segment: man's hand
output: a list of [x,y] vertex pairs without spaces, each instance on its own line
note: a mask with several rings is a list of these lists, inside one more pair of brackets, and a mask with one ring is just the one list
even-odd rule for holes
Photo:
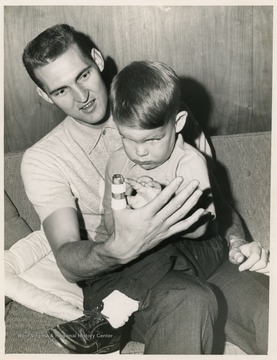
[[263,248],[263,246],[258,242],[245,243],[245,241],[241,239],[237,239],[233,238],[230,242],[229,261],[234,264],[240,264],[239,268],[238,266],[239,271],[243,271],[247,270],[252,271],[263,273],[269,275],[269,251]]
[[188,230],[201,216],[205,211],[201,208],[185,219],[185,217],[197,203],[202,194],[201,190],[197,189],[199,182],[195,179],[185,187],[182,191],[172,198],[173,195],[182,183],[183,179],[178,177],[162,190],[160,194],[149,203],[141,208],[136,210],[128,209],[117,210],[113,212],[115,227],[114,235],[107,241],[103,245],[107,254],[117,259],[120,263],[124,264],[136,258],[142,253],[152,248],[157,245],[163,240],[177,233]]
[[128,205],[129,205],[134,209],[140,208],[148,203],[152,200],[161,192],[162,188],[160,184],[156,181],[154,181],[151,177],[147,176],[141,176],[136,179],[125,178],[125,182],[129,185],[136,191],[136,195],[134,196],[129,195],[127,198]]

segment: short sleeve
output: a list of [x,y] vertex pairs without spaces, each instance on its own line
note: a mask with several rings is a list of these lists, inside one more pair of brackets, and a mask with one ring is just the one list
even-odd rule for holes
[[199,181],[199,189],[203,191],[203,194],[201,198],[201,206],[215,215],[215,208],[213,198],[212,191],[209,178],[207,163],[203,155],[196,150],[192,149],[191,151],[189,150],[186,151],[184,156],[180,159],[176,172],[176,176],[182,176],[184,180],[182,185],[179,191],[185,187],[188,183],[195,179]]
[[70,184],[62,170],[61,166],[52,154],[42,150],[30,148],[24,154],[21,165],[21,173],[26,193],[29,199],[33,205],[42,223],[51,213],[61,208],[71,207],[76,209],[75,198],[70,188]]

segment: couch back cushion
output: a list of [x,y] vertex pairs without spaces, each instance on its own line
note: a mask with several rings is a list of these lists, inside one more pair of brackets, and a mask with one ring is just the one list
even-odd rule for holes
[[270,229],[270,198],[271,154],[271,132],[261,132],[258,133],[231,135],[213,137],[212,142],[215,149],[217,162],[216,175],[225,196],[241,216],[246,227],[246,234],[249,240],[254,240],[259,241],[265,246],[269,247]]
[[[225,196],[230,203],[234,206],[241,216],[247,230],[248,237],[261,242],[266,246],[269,246],[270,222],[270,168],[271,132],[220,136],[212,137],[212,141],[217,159],[216,174],[217,178]],[[37,230],[40,226],[39,219],[27,197],[22,182],[20,172],[20,165],[23,153],[9,153],[5,155],[5,174],[4,178],[5,190],[11,200],[16,207],[20,215],[26,222],[32,230]]]
[[9,153],[5,154],[4,161],[4,183],[5,191],[8,196],[17,209],[19,214],[26,222],[30,228],[34,231],[40,229],[40,222],[38,216],[34,210],[33,206],[28,199],[24,188],[21,176],[20,170],[20,166],[23,154],[23,152],[19,152],[15,153]]

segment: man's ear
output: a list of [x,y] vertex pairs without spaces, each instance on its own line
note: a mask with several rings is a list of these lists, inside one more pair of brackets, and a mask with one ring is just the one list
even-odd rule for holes
[[91,55],[93,59],[100,71],[101,72],[103,71],[104,67],[104,60],[101,53],[95,48],[94,47],[91,51]]
[[187,119],[188,113],[186,111],[182,111],[177,114],[175,123],[176,133],[178,133],[182,130],[185,125]]
[[40,96],[46,101],[52,104],[54,103],[48,96],[41,88],[37,87],[36,90],[39,95]]

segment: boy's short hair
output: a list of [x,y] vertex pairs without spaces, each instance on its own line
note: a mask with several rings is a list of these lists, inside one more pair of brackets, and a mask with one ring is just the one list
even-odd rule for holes
[[124,126],[146,129],[153,129],[167,124],[171,119],[175,118],[179,110],[180,100],[180,80],[172,69],[168,66],[161,62],[141,61],[135,61],[128,65],[116,75],[112,83],[110,94],[111,105],[114,121],[118,124]]
[[38,35],[38,36],[28,43],[23,52],[22,59],[25,67],[30,77],[41,89],[44,85],[36,78],[34,71],[36,68],[44,66],[53,61],[67,51],[73,44],[77,45],[84,56],[91,59],[91,49],[81,33],[77,32],[73,27],[66,24],[57,24],[47,29]]

